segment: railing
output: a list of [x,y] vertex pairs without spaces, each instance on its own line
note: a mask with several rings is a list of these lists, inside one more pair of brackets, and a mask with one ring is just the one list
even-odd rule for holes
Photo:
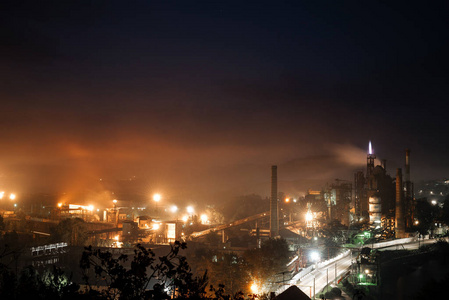
[[57,253],[61,253],[68,245],[67,243],[63,242],[62,243],[58,243],[41,246],[33,247],[31,247],[31,255],[34,256],[49,255]]

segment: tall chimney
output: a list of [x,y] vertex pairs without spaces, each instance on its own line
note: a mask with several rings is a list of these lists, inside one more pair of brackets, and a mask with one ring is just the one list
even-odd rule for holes
[[403,202],[403,196],[402,173],[402,169],[398,167],[397,171],[396,180],[396,197],[395,220],[395,230],[396,238],[400,238],[404,237],[405,233],[404,207]]
[[405,180],[406,182],[410,182],[410,151],[411,150],[407,149],[404,151],[406,152],[405,169]]
[[278,209],[277,188],[277,167],[278,166],[274,165],[271,168],[271,188],[270,209],[270,237],[274,238],[275,237],[279,235],[279,230]]

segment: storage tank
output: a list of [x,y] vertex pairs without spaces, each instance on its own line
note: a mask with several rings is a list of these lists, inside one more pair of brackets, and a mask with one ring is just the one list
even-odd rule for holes
[[380,225],[381,221],[381,201],[380,197],[374,195],[374,196],[369,197],[369,213],[370,223]]

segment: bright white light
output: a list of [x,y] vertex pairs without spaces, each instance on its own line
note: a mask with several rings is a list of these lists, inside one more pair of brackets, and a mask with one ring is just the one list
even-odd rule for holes
[[153,195],[153,200],[157,202],[159,202],[161,199],[161,195],[157,193]]
[[297,199],[293,199],[293,202],[296,203],[297,201]]
[[319,261],[320,259],[320,254],[316,251],[314,251],[310,253],[310,259],[315,262]]
[[207,224],[208,220],[208,216],[206,214],[202,214],[200,217],[201,223],[203,224]]
[[115,205],[118,201],[115,199],[111,201],[114,203]]
[[173,213],[176,213],[178,211],[178,207],[175,205],[174,205],[170,207],[170,211]]
[[4,191],[1,191],[0,194],[0,198],[1,200],[4,196]]
[[191,214],[195,213],[194,212],[194,208],[191,206],[189,206],[186,208],[188,213]]
[[305,217],[308,222],[313,220],[313,214],[309,212],[307,212]]
[[182,217],[182,221],[185,222],[187,222],[189,217],[186,215]]
[[93,205],[89,205],[88,207],[87,205],[87,210],[89,211],[93,211],[94,210],[94,206]]
[[9,200],[14,200],[16,197],[17,196],[13,193],[11,193],[9,197],[11,199]]
[[371,141],[369,141],[369,154],[372,155],[373,154]]
[[158,224],[153,224],[153,228],[154,230],[158,230],[160,227],[160,225]]
[[432,200],[431,203],[432,205],[436,205],[437,203],[437,201],[436,200]]

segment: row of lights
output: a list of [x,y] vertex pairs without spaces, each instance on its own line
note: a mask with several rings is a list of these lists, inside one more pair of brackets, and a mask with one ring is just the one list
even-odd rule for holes
[[[14,200],[16,199],[16,195],[14,193],[10,193],[9,198],[10,200]],[[5,195],[5,193],[6,192],[2,191],[0,193],[0,199],[3,199]]]
[[[186,208],[188,215],[183,216],[181,220],[184,222],[187,222],[189,218],[189,215],[193,215],[195,211],[193,207],[191,206],[187,206]],[[208,222],[208,217],[205,213],[200,216],[200,220],[202,224],[207,224]],[[153,195],[153,200],[156,202],[160,202],[162,198],[163,197],[159,194],[157,193]],[[172,205],[169,210],[173,213],[177,213],[178,212],[178,208],[176,205]]]

